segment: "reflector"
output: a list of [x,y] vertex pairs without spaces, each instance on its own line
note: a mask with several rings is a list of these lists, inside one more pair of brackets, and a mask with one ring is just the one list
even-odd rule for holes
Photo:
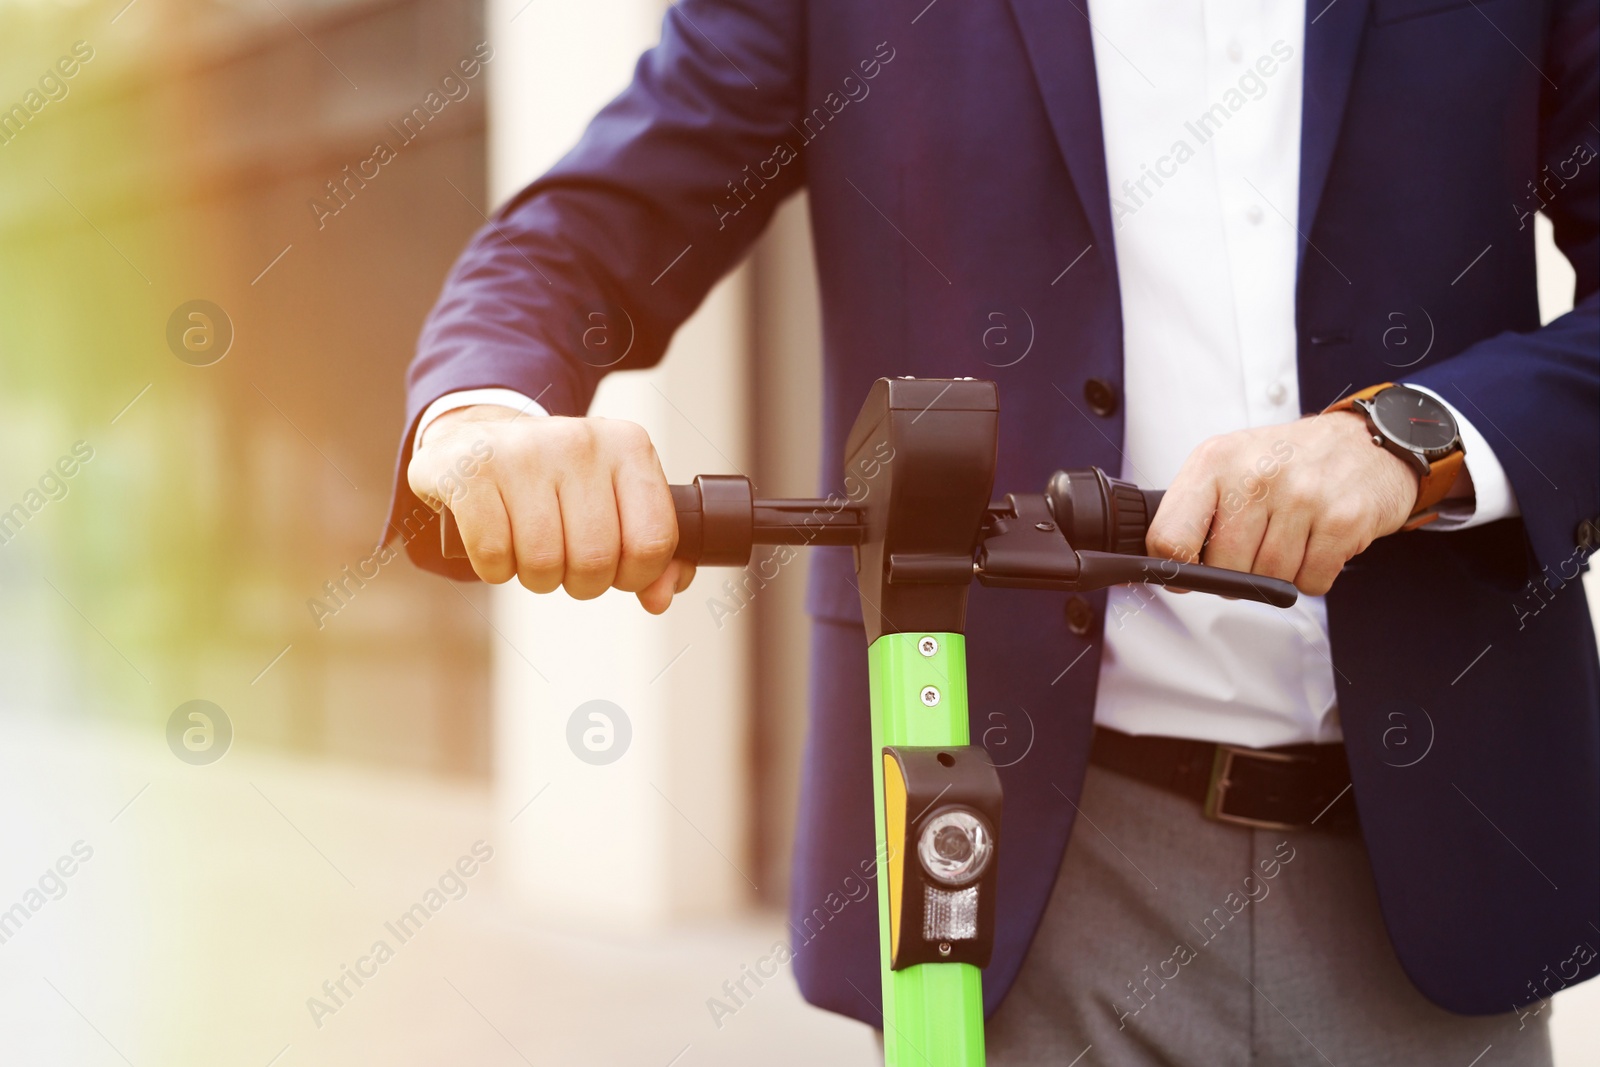
[[975,939],[977,933],[978,886],[974,885],[962,890],[949,891],[928,884],[925,889],[923,937],[929,941],[954,941]]

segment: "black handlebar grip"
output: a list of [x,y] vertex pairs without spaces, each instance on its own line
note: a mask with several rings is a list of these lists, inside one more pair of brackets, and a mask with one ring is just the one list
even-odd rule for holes
[[[723,565],[742,566],[748,563],[754,536],[754,504],[749,480],[741,476],[721,476],[701,475],[688,485],[669,485],[677,518],[679,539],[674,558],[696,564],[711,566]],[[441,555],[448,560],[469,558],[451,509],[441,510]]]
[[693,563],[698,563],[698,553],[702,538],[703,522],[700,491],[695,484],[670,484],[669,489],[673,499],[679,536],[674,558]]
[[447,507],[440,510],[441,540],[441,556],[446,559],[467,559],[468,555],[458,526],[451,510]]
[[743,476],[699,475],[691,485],[670,485],[678,521],[679,539],[674,559],[705,566],[743,566],[748,563],[754,541],[754,501],[750,481]]
[[1111,478],[1097,467],[1057,470],[1044,492],[1051,512],[1066,539],[1075,549],[1137,555],[1146,554],[1145,534],[1165,491],[1143,489],[1131,483]]

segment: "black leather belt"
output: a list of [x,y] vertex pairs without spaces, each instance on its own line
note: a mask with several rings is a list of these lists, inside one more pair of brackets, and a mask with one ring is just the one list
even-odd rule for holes
[[1197,802],[1206,818],[1253,828],[1354,833],[1360,831],[1343,744],[1305,744],[1259,749],[1163,736],[1134,736],[1096,725],[1090,756],[1093,765],[1133,778]]

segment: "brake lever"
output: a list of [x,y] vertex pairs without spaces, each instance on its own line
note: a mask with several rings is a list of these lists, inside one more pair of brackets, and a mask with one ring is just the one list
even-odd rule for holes
[[1056,523],[1047,501],[1042,496],[1009,494],[1002,509],[991,512],[975,559],[974,574],[981,585],[1004,588],[1040,588],[1070,591],[1086,591],[1119,584],[1155,584],[1285,607],[1297,602],[1298,592],[1292,584],[1276,579],[1203,565],[1119,553],[1073,549]]
[[1280,608],[1291,607],[1298,599],[1298,590],[1292,584],[1278,579],[1199,564],[1187,563],[1144,556],[1133,556],[1087,550],[1076,552],[1079,562],[1077,590],[1091,590],[1118,584],[1138,583],[1168,586],[1204,593],[1263,603]]

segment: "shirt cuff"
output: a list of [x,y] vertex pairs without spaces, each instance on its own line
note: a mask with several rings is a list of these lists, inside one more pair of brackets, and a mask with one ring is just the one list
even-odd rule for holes
[[1520,509],[1512,486],[1500,462],[1481,433],[1451,404],[1432,389],[1408,383],[1409,387],[1425,393],[1437,400],[1449,411],[1455,420],[1464,449],[1464,465],[1449,495],[1437,506],[1438,518],[1419,529],[1440,532],[1464,529],[1520,515]]
[[414,438],[413,452],[419,449],[425,432],[430,423],[446,412],[465,407],[488,404],[503,406],[516,410],[520,414],[547,416],[549,412],[534,400],[516,390],[500,387],[456,391],[444,395],[431,403],[424,411],[419,419]]

